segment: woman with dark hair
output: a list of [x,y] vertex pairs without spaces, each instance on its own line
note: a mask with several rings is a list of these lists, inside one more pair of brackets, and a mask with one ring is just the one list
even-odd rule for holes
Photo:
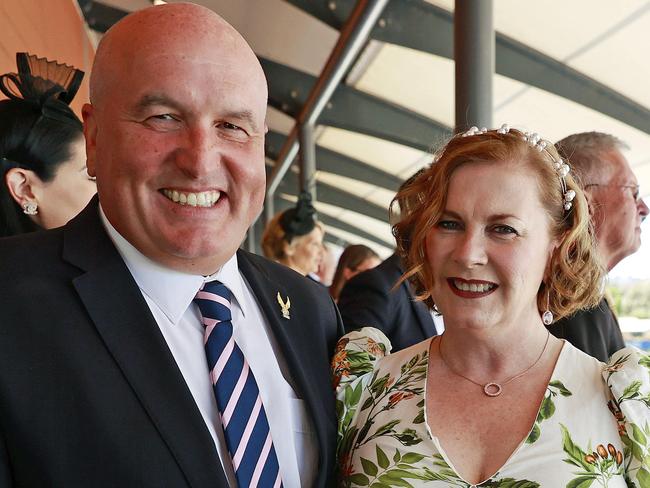
[[497,130],[473,129],[453,137],[438,153],[435,162],[395,197],[405,204],[393,229],[405,270],[404,279],[411,279],[418,300],[441,313],[445,321],[445,333],[389,355],[390,344],[380,331],[366,327],[340,339],[333,365],[339,418],[338,454],[341,486],[511,487],[515,488],[650,486],[650,357],[631,347],[615,353],[607,365],[549,334],[545,326],[583,307],[594,306],[600,299],[603,270],[594,245],[587,200],[552,144],[538,136],[504,126]]
[[84,73],[71,67],[23,53],[16,53],[18,73],[8,73],[0,76],[0,91],[9,98],[0,102],[0,166],[3,178],[0,187],[0,237],[15,235],[40,229],[59,227],[76,215],[85,206],[96,191],[95,181],[87,175],[85,163],[85,149],[81,122],[69,106],[80,85]]
[[332,283],[329,288],[330,294],[336,303],[346,282],[351,278],[361,272],[376,267],[381,261],[380,257],[370,248],[364,245],[359,244],[346,247],[339,259]]
[[310,274],[316,272],[322,258],[324,230],[322,226],[315,218],[316,211],[311,202],[311,196],[307,193],[301,193],[296,206],[276,215],[269,223],[263,232],[261,245],[265,256],[287,266],[300,273],[312,279]]

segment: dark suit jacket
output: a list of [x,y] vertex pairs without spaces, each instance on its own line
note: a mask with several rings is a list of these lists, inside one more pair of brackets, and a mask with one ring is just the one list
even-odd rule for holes
[[422,303],[413,300],[409,284],[405,282],[392,292],[391,290],[403,273],[399,257],[395,253],[376,267],[356,275],[347,282],[342,290],[338,304],[346,331],[356,330],[368,325],[380,329],[390,339],[394,352],[406,348],[437,334],[429,309]]
[[[179,487],[210,488],[227,486],[214,443],[176,363],[138,287],[101,224],[96,201],[64,228],[0,240],[0,471],[0,487]],[[239,250],[238,261],[283,352],[292,377],[288,379],[309,409],[321,452],[316,487],[333,485],[336,430],[335,408],[328,363],[342,326],[337,310],[326,291],[291,270]],[[291,298],[290,320],[283,319],[275,295]]]
[[604,298],[595,308],[577,312],[571,316],[557,321],[548,327],[551,333],[557,337],[565,339],[578,348],[605,363],[613,353],[626,346],[618,323],[606,300]]

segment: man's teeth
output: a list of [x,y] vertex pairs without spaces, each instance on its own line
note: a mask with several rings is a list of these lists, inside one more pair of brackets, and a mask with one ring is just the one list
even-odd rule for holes
[[478,293],[488,292],[496,286],[493,284],[483,284],[469,283],[463,282],[459,280],[454,280],[454,286],[462,291],[466,291]]
[[165,189],[161,191],[166,197],[176,203],[189,206],[198,207],[210,207],[216,204],[220,197],[220,191],[210,191],[195,193],[188,193]]

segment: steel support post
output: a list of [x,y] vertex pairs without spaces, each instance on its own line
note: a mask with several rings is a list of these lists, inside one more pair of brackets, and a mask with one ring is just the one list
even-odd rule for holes
[[[367,41],[372,30],[389,0],[359,0],[342,30],[338,40],[321,74],[313,88],[297,119],[296,124],[290,133],[280,153],[272,174],[267,184],[266,207],[265,216],[268,222],[272,214],[268,209],[272,208],[273,197],[279,183],[289,168],[297,152],[301,126],[308,125],[314,127],[317,120],[341,80]],[[309,176],[305,174],[302,180],[309,181],[314,178],[313,174]]]
[[474,125],[478,127],[492,127],[493,97],[493,76],[495,69],[495,35],[493,23],[493,0],[455,0],[454,21],[455,96],[455,132],[462,131]]

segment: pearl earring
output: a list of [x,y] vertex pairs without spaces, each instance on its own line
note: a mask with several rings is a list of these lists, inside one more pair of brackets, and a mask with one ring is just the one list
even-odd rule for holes
[[550,293],[547,289],[547,306],[545,311],[543,312],[542,316],[542,320],[544,324],[545,325],[547,326],[553,323],[554,318],[553,314],[550,310]]

